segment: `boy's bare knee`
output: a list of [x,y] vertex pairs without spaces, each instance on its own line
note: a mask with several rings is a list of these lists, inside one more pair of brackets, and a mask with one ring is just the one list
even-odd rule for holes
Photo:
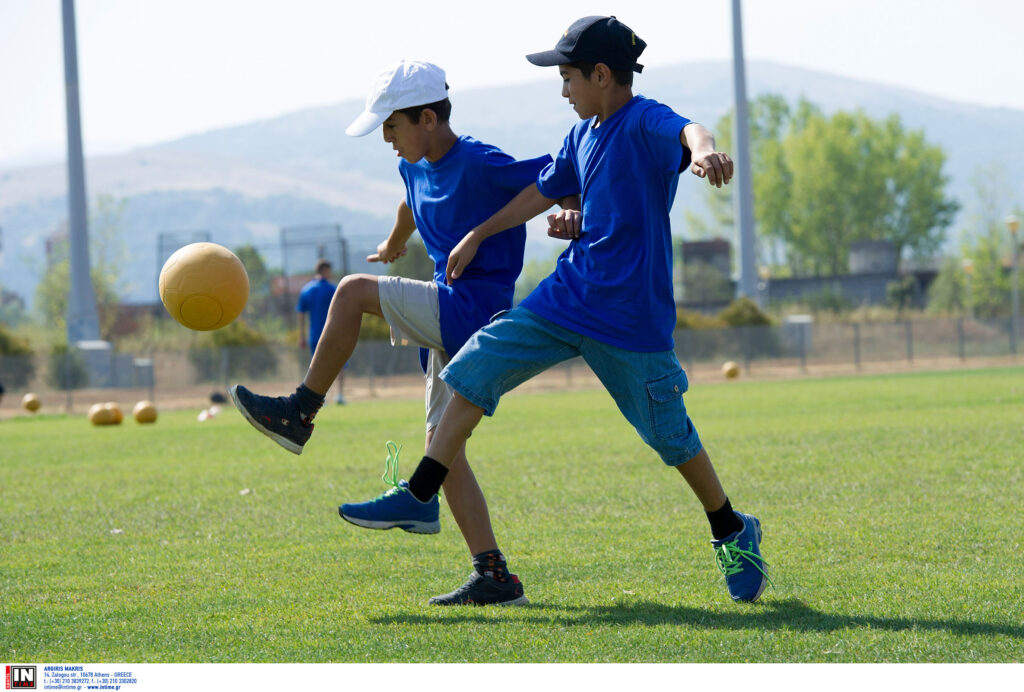
[[339,283],[331,306],[339,304],[356,306],[364,312],[369,312],[380,315],[380,304],[378,282],[378,277],[366,274],[346,275]]

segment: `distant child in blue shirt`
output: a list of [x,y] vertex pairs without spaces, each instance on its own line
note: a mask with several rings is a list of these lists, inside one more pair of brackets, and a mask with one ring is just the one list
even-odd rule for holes
[[[354,352],[363,313],[381,316],[390,324],[393,343],[411,342],[429,349],[426,370],[426,445],[430,443],[452,392],[438,375],[475,331],[512,304],[515,282],[522,269],[526,234],[523,220],[510,225],[507,231],[478,245],[476,258],[466,264],[462,281],[450,284],[445,281],[449,253],[460,241],[466,227],[483,222],[536,180],[539,173],[551,160],[550,155],[519,162],[493,146],[453,133],[448,121],[451,108],[443,69],[429,63],[407,60],[378,75],[364,111],[345,132],[360,137],[382,126],[384,140],[396,151],[406,192],[390,234],[366,260],[388,264],[405,254],[407,241],[417,229],[435,266],[435,280],[426,282],[391,276],[346,275],[332,299],[323,334],[302,385],[290,397],[261,397],[238,385],[230,389],[235,404],[254,427],[298,455],[313,431],[313,420],[333,379]],[[484,497],[466,458],[464,443],[453,450],[449,463],[451,471],[443,483],[445,496],[473,557],[474,574],[459,590],[429,600],[436,605],[481,604],[515,605],[527,602],[521,581],[508,571],[505,559],[497,546]],[[412,533],[436,533],[441,530],[436,510],[431,519],[407,518],[395,520],[379,514],[372,519],[338,510],[343,519],[367,528],[386,529],[397,527]],[[398,485],[391,492],[405,492],[405,481]],[[578,194],[567,196],[578,209]]]
[[520,305],[477,332],[440,375],[456,391],[423,458],[404,490],[361,505],[343,505],[343,511],[394,516],[437,516],[436,494],[459,450],[484,415],[493,415],[501,395],[537,374],[572,357],[581,356],[594,371],[641,438],[687,481],[708,515],[717,560],[733,600],[755,601],[769,582],[760,550],[761,529],[759,519],[733,510],[682,401],[689,384],[672,348],[676,316],[672,285],[672,259],[669,215],[680,172],[687,169],[719,187],[731,179],[734,165],[727,155],[716,151],[712,134],[661,104],[632,93],[632,76],[645,43],[614,17],[584,17],[570,26],[553,50],[526,56],[534,65],[558,66],[563,82],[562,94],[582,119],[569,133],[557,158],[542,171],[536,181],[490,219],[474,226],[450,253],[446,276],[457,287],[483,244],[550,207],[557,198],[581,193],[582,213],[564,211],[548,217],[552,226],[579,236],[558,259],[555,270]]
[[[327,259],[319,259],[315,266],[315,276],[301,288],[296,307],[298,318],[299,349],[308,349],[309,358],[314,354],[322,333],[337,285],[332,282],[332,265]],[[339,404],[345,404],[343,392],[345,368],[341,368],[336,379],[337,384],[335,401]],[[308,332],[305,324],[308,315]]]

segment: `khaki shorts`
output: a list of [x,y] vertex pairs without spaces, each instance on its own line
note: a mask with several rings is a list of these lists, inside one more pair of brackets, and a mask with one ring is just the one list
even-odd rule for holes
[[438,376],[449,360],[441,338],[438,291],[436,283],[413,280],[401,277],[383,276],[378,279],[379,298],[383,314],[391,329],[391,342],[393,346],[414,344],[430,349],[425,380],[426,432],[436,428],[452,395],[452,391]]

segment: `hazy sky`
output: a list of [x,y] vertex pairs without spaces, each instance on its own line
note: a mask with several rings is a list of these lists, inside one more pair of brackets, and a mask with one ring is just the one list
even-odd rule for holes
[[[83,129],[86,155],[114,152],[189,134],[352,98],[362,99],[376,72],[403,57],[425,58],[445,67],[452,90],[558,77],[523,60],[524,53],[549,49],[573,20],[588,14],[615,14],[649,43],[641,62],[653,66],[731,57],[730,0],[597,2],[520,0],[509,3],[461,0],[380,0],[78,0],[76,7]],[[908,88],[965,102],[1024,109],[1024,1],[1001,0],[744,0],[745,56]],[[64,158],[65,108],[60,0],[0,0],[0,166]]]

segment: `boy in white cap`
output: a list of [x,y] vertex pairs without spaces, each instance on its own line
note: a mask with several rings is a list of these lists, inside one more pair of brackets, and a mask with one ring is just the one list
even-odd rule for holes
[[578,355],[588,363],[642,439],[689,485],[708,516],[716,560],[734,601],[757,601],[769,581],[760,549],[762,530],[758,518],[734,511],[682,401],[689,384],[674,352],[675,305],[672,293],[672,259],[669,214],[681,172],[687,170],[721,188],[733,175],[733,162],[716,148],[710,132],[657,102],[632,93],[633,73],[643,70],[637,59],[647,45],[615,17],[589,16],[576,21],[563,34],[553,50],[526,56],[535,65],[559,67],[563,95],[580,117],[553,163],[544,168],[536,182],[490,219],[470,230],[448,256],[447,280],[458,287],[483,246],[508,232],[502,229],[534,217],[564,195],[582,194],[582,227],[549,276],[514,309],[488,324],[472,337],[440,375],[456,391],[426,452],[404,489],[367,503],[343,505],[343,511],[425,516],[432,497],[452,467],[453,458],[485,414],[492,416],[502,395],[543,370]]
[[[452,392],[439,378],[440,371],[474,332],[512,304],[515,282],[523,267],[526,227],[520,222],[481,248],[457,286],[444,282],[449,253],[467,229],[487,219],[529,185],[551,160],[550,155],[518,162],[497,148],[452,132],[445,74],[437,65],[407,59],[378,75],[363,112],[346,130],[347,135],[363,136],[382,126],[383,138],[398,153],[400,173],[407,189],[392,230],[367,261],[389,263],[406,254],[406,243],[417,229],[435,266],[435,281],[425,282],[397,277],[362,274],[345,276],[335,292],[321,338],[302,385],[290,397],[262,397],[237,384],[230,391],[236,406],[252,425],[290,451],[299,454],[313,431],[313,419],[333,381],[354,350],[363,313],[381,316],[391,325],[393,343],[408,341],[430,350],[426,365],[426,442],[428,446]],[[429,600],[436,605],[483,604],[513,605],[527,602],[520,580],[510,572],[496,543],[484,497],[469,466],[463,445],[458,451],[442,489],[473,557],[474,571],[461,589]],[[367,528],[386,529],[397,527],[412,533],[439,533],[438,516],[392,519],[380,514],[370,520],[338,511],[344,519]],[[392,492],[399,492],[406,482],[399,483],[395,472]],[[565,201],[578,207],[578,195],[569,195]],[[548,233],[559,238],[569,235],[553,229]]]

